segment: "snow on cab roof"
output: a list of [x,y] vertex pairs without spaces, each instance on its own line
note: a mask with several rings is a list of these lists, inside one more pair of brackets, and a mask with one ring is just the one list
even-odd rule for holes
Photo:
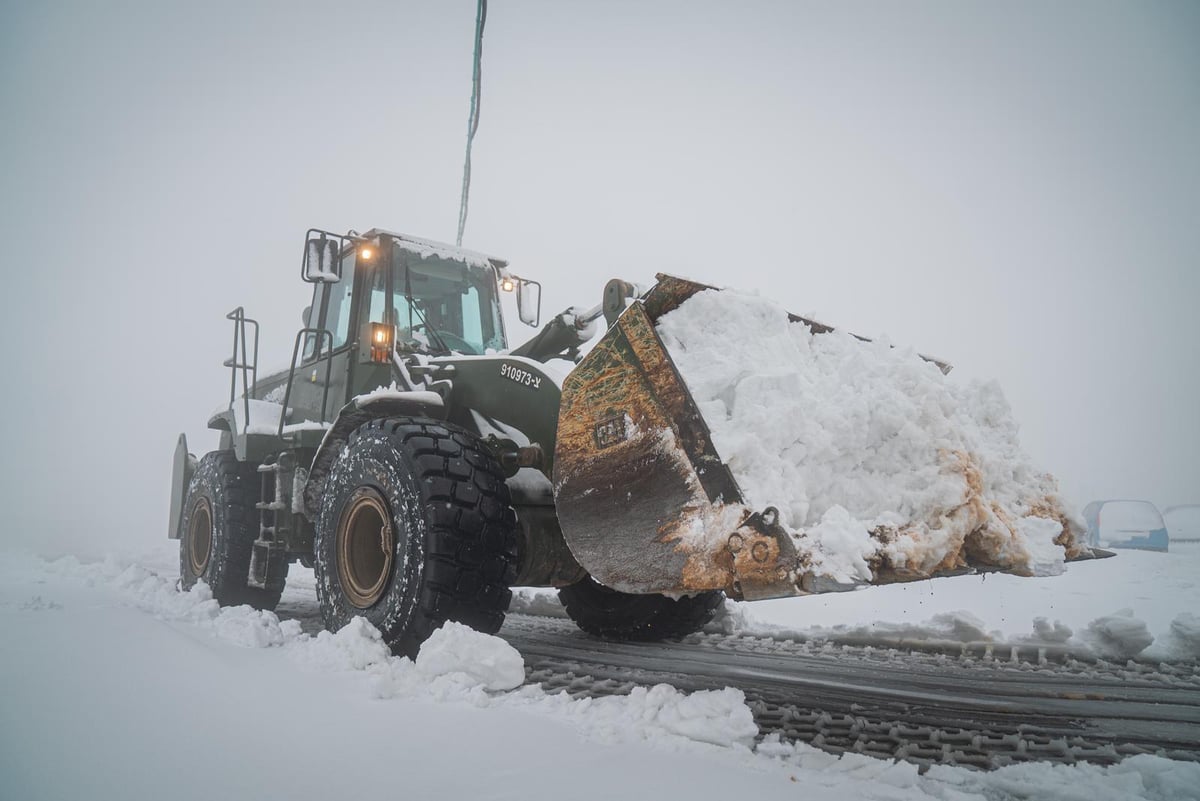
[[436,258],[461,262],[470,266],[485,268],[497,268],[503,272],[507,266],[507,260],[502,259],[448,244],[383,229],[371,229],[362,236],[373,238],[380,235],[387,235],[399,242],[404,250],[424,258]]

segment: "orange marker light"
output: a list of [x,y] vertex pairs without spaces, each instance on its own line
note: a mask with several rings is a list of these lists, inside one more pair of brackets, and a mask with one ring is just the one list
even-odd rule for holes
[[370,342],[371,340],[370,361],[377,363],[387,363],[391,357],[394,332],[394,328],[389,325],[378,323],[371,323]]

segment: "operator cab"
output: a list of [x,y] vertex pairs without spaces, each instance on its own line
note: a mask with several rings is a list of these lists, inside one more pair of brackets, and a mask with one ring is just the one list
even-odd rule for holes
[[[505,261],[456,247],[374,228],[363,235],[324,235],[319,241],[310,233],[303,270],[305,280],[317,284],[312,307],[306,312],[305,325],[327,332],[324,346],[336,351],[357,339],[365,357],[370,349],[372,361],[390,360],[390,350],[438,355],[479,355],[507,348],[498,295],[500,288],[530,291],[529,283],[508,275]],[[305,351],[319,350],[314,338]]]
[[410,240],[396,238],[391,240],[390,255],[384,245],[384,258],[375,266],[364,261],[359,269],[368,269],[363,278],[366,294],[366,324],[383,324],[394,328],[398,348],[427,353],[481,355],[488,351],[499,351],[506,347],[497,294],[498,267],[489,259],[464,251],[455,252],[440,248],[423,247]]

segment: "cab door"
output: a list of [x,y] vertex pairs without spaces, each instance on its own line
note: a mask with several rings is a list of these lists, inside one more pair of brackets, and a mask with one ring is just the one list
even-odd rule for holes
[[302,355],[296,370],[291,396],[289,422],[311,421],[330,422],[335,418],[338,411],[348,400],[354,365],[353,357],[357,328],[353,323],[357,303],[356,292],[357,281],[356,254],[352,251],[343,258],[341,280],[335,283],[319,285],[318,298],[310,315],[309,326],[324,333],[310,333],[305,336]]

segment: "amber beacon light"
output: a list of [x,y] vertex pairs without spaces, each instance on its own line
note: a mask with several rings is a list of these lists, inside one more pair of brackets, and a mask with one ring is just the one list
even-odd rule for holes
[[372,362],[385,363],[389,361],[392,350],[394,335],[394,330],[392,326],[381,323],[371,323],[370,330],[371,349],[370,356]]

